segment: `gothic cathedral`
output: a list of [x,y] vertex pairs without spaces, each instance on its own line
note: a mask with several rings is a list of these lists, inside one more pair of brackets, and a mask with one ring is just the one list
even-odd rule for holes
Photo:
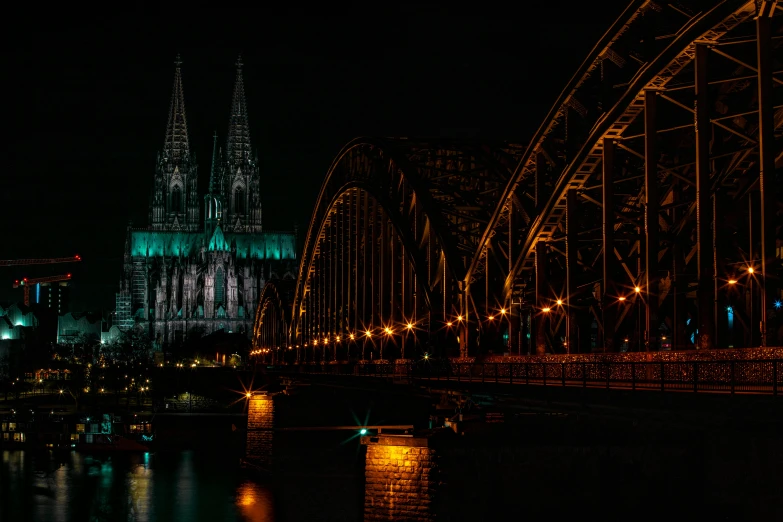
[[217,148],[217,135],[214,139],[208,192],[203,196],[203,210],[198,191],[197,165],[189,144],[180,62],[177,58],[171,104],[163,149],[158,158],[149,210],[149,224],[147,228],[128,227],[124,255],[124,273],[117,299],[116,324],[123,330],[137,325],[145,329],[160,349],[177,344],[188,337],[205,335],[222,330],[250,336],[260,290],[267,280],[294,278],[296,267],[295,232],[264,232],[262,228],[262,187],[257,156],[252,153],[241,58],[238,63],[225,151]]

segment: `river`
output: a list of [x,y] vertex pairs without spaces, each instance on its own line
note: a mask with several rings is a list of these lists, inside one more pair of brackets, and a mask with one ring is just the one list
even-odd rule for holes
[[85,521],[97,522],[104,521],[239,521],[256,522],[279,521],[275,514],[275,502],[271,486],[245,475],[233,457],[210,456],[193,452],[127,454],[90,456],[73,451],[67,453],[16,451],[2,450],[0,454],[0,520],[26,520],[56,522]]

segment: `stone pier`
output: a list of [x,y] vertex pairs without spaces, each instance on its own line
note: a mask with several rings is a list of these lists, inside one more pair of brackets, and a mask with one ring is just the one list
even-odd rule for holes
[[246,447],[246,455],[245,460],[250,464],[271,472],[272,467],[274,418],[275,409],[273,396],[262,392],[254,392],[248,399],[248,413]]
[[431,447],[432,437],[424,436],[379,435],[362,437],[361,443],[367,446],[365,465],[365,488],[364,521],[430,521],[435,519],[434,502],[438,481],[438,455],[435,449]]

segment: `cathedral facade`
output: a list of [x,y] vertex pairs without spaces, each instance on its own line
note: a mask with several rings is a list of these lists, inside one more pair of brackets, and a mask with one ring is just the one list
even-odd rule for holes
[[145,228],[128,227],[125,246],[123,275],[117,299],[116,323],[122,330],[138,326],[145,329],[160,349],[177,344],[191,336],[201,336],[221,330],[250,336],[260,290],[267,280],[294,278],[296,268],[296,234],[292,232],[266,232],[262,226],[262,184],[257,157],[252,151],[241,59],[238,63],[225,150],[218,147],[215,135],[208,188],[203,196],[199,195],[197,165],[189,144],[181,71],[181,62],[177,59],[173,90],[163,150],[158,156],[149,208],[149,225]]

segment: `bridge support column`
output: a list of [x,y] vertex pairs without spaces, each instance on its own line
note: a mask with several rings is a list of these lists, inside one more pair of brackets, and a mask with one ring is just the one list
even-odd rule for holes
[[698,305],[698,328],[699,332],[698,349],[711,349],[714,345],[715,326],[714,321],[715,309],[714,276],[714,255],[712,237],[712,210],[710,176],[709,145],[711,126],[709,108],[707,66],[707,58],[708,48],[703,44],[696,44],[695,76],[696,100],[695,124],[696,130],[696,181],[697,249],[698,285],[697,295]]
[[776,285],[772,284],[776,276],[770,273],[775,265],[776,231],[776,214],[774,197],[775,155],[773,80],[773,49],[771,33],[771,19],[774,2],[762,2],[762,9],[756,21],[757,37],[759,136],[760,169],[759,173],[761,252],[760,298],[761,302],[760,316],[761,332],[761,345],[766,346],[775,335],[768,327],[767,314],[773,300],[778,298]]
[[567,193],[566,200],[566,217],[567,221],[566,244],[566,293],[565,297],[566,321],[566,353],[578,353],[578,327],[576,303],[577,299],[576,293],[578,284],[576,278],[578,258],[577,254],[578,248],[578,230],[577,197],[576,189],[570,188]]
[[613,203],[614,195],[613,177],[615,149],[614,140],[610,138],[605,138],[603,145],[602,193],[603,201],[602,226],[603,232],[603,274],[602,291],[603,351],[614,352],[616,302],[618,298],[615,285],[617,259],[614,250],[614,230],[615,220]]
[[273,460],[274,416],[274,397],[263,392],[255,392],[248,399],[248,412],[245,461],[252,466],[261,468],[268,471],[272,470]]
[[550,326],[549,319],[551,315],[548,291],[549,289],[547,255],[547,246],[545,242],[540,241],[536,244],[535,251],[535,275],[536,279],[535,290],[535,301],[536,305],[535,316],[535,341],[536,355],[543,355],[547,352],[548,344],[548,333],[547,331]]
[[657,172],[658,152],[656,118],[656,103],[657,95],[655,91],[647,90],[645,94],[644,122],[645,142],[645,257],[645,270],[646,278],[642,295],[644,296],[646,313],[646,351],[659,350],[660,346],[658,341],[659,329],[658,313],[659,305],[658,277],[659,225],[659,201]]
[[431,446],[432,439],[428,437],[379,436],[362,436],[361,443],[367,447],[365,463],[365,487],[364,520],[373,521],[426,521],[435,520],[434,503],[438,485],[438,454]]

